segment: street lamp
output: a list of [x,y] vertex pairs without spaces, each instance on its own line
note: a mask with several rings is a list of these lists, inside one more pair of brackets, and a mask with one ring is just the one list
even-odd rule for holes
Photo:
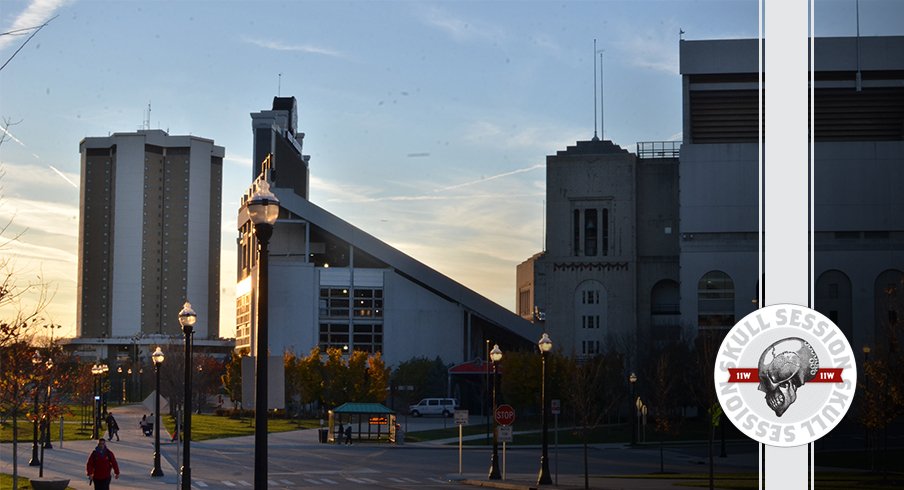
[[[863,363],[864,381],[864,395],[868,396],[869,392],[869,379],[867,375],[867,364],[869,361],[869,356],[871,352],[871,348],[867,345],[862,346],[862,350],[864,357]],[[865,425],[866,432],[865,433],[865,449],[869,454],[870,446],[871,432],[869,427]]]
[[[47,415],[50,402],[50,396],[51,382],[48,378],[47,395],[45,399],[45,407],[43,419],[41,450],[40,449],[39,477],[43,479],[44,459],[44,448],[53,448],[50,444],[50,438],[49,434],[50,428],[50,420]],[[48,376],[54,365],[52,358],[48,358],[44,364],[46,367]]]
[[[638,378],[633,371],[629,376],[629,380],[631,387],[631,401],[636,400],[636,394],[635,390],[636,384]],[[631,417],[631,424],[632,444],[636,444],[637,440],[635,424],[636,422],[635,417]]]
[[107,393],[105,390],[105,385],[104,381],[109,381],[109,366],[105,363],[101,363],[99,366],[101,378],[100,379],[99,389],[101,397],[102,405],[102,413],[107,413]]
[[[644,406],[644,405],[640,397],[637,397],[636,400],[635,405],[636,409],[637,427],[637,431],[639,434],[640,430],[640,419],[642,410]],[[635,434],[636,438],[638,434]]]
[[267,401],[268,320],[268,246],[280,208],[278,198],[269,190],[269,184],[266,180],[260,179],[257,190],[246,203],[249,217],[254,226],[254,232],[258,242],[258,263],[257,318],[255,420],[254,488],[267,488]]
[[[42,439],[42,453],[41,460],[43,465],[43,449],[53,449],[50,436],[50,417],[46,415],[49,410],[52,386],[52,378],[48,379],[46,396],[45,401],[45,406],[46,428],[44,432],[44,436]],[[49,374],[54,366],[54,362],[52,358],[48,358],[45,362],[45,365]]]
[[34,409],[32,414],[33,424],[33,438],[32,455],[28,466],[36,466],[40,465],[40,461],[38,453],[38,388],[37,373],[38,367],[43,361],[39,351],[36,350],[31,359],[34,368],[33,372],[35,377],[34,384]]
[[185,337],[184,360],[184,388],[183,411],[183,464],[181,469],[182,485],[182,490],[191,490],[190,446],[191,436],[191,381],[192,345],[193,327],[198,317],[187,300],[178,316]]
[[156,385],[155,390],[154,430],[155,434],[154,439],[154,466],[151,473],[151,477],[160,477],[164,476],[160,464],[160,367],[164,360],[164,354],[158,346],[151,356],[152,357],[155,373],[155,381]]
[[93,439],[96,441],[99,437],[99,409],[100,405],[99,403],[100,395],[99,380],[102,372],[99,363],[95,363],[91,368],[91,373],[93,378],[94,396],[92,410],[93,422]]
[[503,354],[497,343],[490,352],[490,356],[493,366],[493,385],[492,398],[494,421],[494,426],[493,447],[490,470],[488,478],[492,480],[496,479],[500,479],[500,474],[498,462],[498,434],[499,424],[495,420],[495,414],[497,406],[496,396],[497,388],[498,362],[503,358]]
[[117,369],[117,373],[118,373],[121,380],[121,385],[122,385],[120,405],[126,400],[126,390],[125,377],[122,376],[123,370],[121,365]]
[[547,378],[546,371],[546,359],[549,352],[552,348],[553,344],[547,333],[543,333],[538,345],[541,355],[541,373],[542,377],[541,388],[541,406],[542,428],[542,443],[541,466],[537,484],[551,484],[552,480],[550,474],[548,459],[548,422],[545,391]]

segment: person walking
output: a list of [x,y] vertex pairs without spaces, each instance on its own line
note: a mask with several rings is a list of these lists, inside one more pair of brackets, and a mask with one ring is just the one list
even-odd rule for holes
[[111,472],[117,480],[120,475],[120,470],[114,454],[106,447],[104,438],[100,437],[97,442],[97,446],[92,452],[89,457],[86,464],[86,473],[89,480],[89,486],[92,482],[97,490],[109,490],[112,477]]
[[120,439],[118,435],[119,428],[118,424],[113,415],[112,412],[108,412],[106,419],[106,422],[108,430],[108,438],[111,442],[114,436],[115,436],[118,442]]
[[341,444],[344,435],[345,429],[344,431],[344,426],[341,421],[338,427],[337,436],[335,439],[336,443],[337,444]]
[[345,442],[348,446],[352,444],[352,427],[350,423],[346,428],[345,431]]

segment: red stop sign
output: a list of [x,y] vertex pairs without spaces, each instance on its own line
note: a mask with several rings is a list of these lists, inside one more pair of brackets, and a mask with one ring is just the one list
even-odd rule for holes
[[513,407],[507,404],[504,404],[497,407],[494,416],[497,423],[501,425],[510,425],[514,422],[515,418],[515,412]]

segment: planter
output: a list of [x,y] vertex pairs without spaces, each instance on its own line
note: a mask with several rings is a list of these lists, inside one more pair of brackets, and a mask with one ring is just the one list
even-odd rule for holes
[[65,490],[69,486],[70,480],[68,479],[47,479],[39,478],[37,479],[31,479],[30,482],[34,490]]

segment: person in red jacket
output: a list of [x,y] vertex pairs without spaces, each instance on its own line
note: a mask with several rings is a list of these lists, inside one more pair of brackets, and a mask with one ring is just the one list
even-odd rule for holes
[[115,478],[119,479],[120,471],[116,459],[113,453],[106,447],[104,438],[100,437],[97,442],[97,446],[92,452],[88,459],[86,466],[86,472],[90,482],[94,482],[96,490],[109,490],[111,481],[111,472],[115,473]]

